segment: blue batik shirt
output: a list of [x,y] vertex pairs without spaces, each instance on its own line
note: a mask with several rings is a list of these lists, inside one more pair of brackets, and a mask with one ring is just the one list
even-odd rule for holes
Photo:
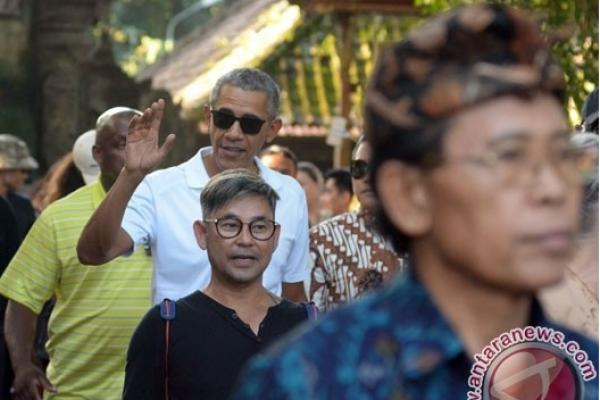
[[[326,315],[315,324],[305,325],[264,353],[255,357],[242,375],[234,399],[369,399],[438,400],[467,399],[469,388],[467,383],[474,360],[467,356],[464,346],[432,301],[428,293],[412,274],[406,274],[391,285],[356,303],[339,309]],[[534,301],[529,325],[550,327],[564,333],[567,340],[575,340],[588,354],[596,370],[598,366],[598,348],[597,343],[579,334],[554,324],[546,319],[538,302]],[[585,399],[598,399],[598,377],[585,384]]]

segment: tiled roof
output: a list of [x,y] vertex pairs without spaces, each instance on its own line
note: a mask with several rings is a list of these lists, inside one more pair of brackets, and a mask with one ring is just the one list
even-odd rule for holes
[[325,127],[321,125],[297,124],[285,124],[282,128],[277,135],[282,136],[306,137],[313,136],[327,136],[329,130]]

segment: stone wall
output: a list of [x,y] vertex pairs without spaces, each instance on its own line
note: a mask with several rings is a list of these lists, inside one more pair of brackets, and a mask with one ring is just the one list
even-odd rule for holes
[[2,4],[14,0],[0,0],[0,132],[11,132],[27,141],[35,157],[39,160],[43,170],[70,149],[75,138],[81,133],[93,127],[99,114],[113,106],[139,107],[140,89],[114,62],[109,36],[105,34],[98,38],[93,34],[98,22],[106,19],[111,0],[21,0],[16,15],[2,15]]
[[28,45],[28,35],[30,26],[31,8],[31,1],[19,0],[0,0],[0,63],[5,66],[18,67],[22,61]]
[[34,114],[31,101],[33,86],[31,75],[29,36],[32,14],[32,1],[22,0],[0,0],[0,132],[10,132],[22,138],[31,146],[35,146],[35,127]]
[[42,149],[38,154],[48,165],[70,149],[75,138],[81,133],[94,127],[96,117],[112,105],[136,106],[138,95],[134,84],[115,66],[107,36],[103,36],[100,42],[93,35],[93,29],[97,22],[105,19],[109,0],[37,0],[32,41],[35,51],[35,75],[38,99],[38,139]]

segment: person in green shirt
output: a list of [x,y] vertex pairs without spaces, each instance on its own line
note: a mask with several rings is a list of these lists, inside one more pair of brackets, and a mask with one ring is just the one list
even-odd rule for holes
[[[84,225],[110,189],[124,163],[128,124],[132,117],[142,113],[133,109],[118,106],[107,111],[98,118],[96,142],[92,150],[94,158],[100,166],[101,175],[98,180],[79,189],[45,209],[31,229],[15,256],[0,279],[0,293],[9,299],[5,323],[7,344],[15,375],[12,391],[14,397],[21,399],[42,399],[90,398],[117,399],[121,397],[124,378],[125,356],[130,338],[139,321],[151,305],[150,296],[152,261],[143,251],[113,260],[102,268],[89,268],[79,263],[75,248]],[[53,296],[57,299],[49,321],[47,348],[50,360],[46,373],[33,362],[34,338],[37,317],[44,303]]]

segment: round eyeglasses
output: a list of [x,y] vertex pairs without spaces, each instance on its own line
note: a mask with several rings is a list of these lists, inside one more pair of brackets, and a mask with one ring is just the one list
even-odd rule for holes
[[549,164],[562,179],[569,183],[579,183],[583,172],[578,166],[583,152],[567,140],[562,140],[554,143],[546,152],[542,152],[522,143],[503,145],[490,149],[478,155],[472,155],[456,160],[443,160],[442,164],[467,163],[484,167],[493,173],[500,184],[507,186],[528,186],[532,184],[539,171],[544,165]]
[[244,223],[238,217],[226,217],[222,218],[204,220],[204,222],[215,224],[217,232],[223,239],[231,239],[237,237],[241,232],[245,224],[248,225],[251,236],[255,239],[261,241],[265,241],[270,239],[279,225],[274,221],[267,219],[258,219],[248,223]]

